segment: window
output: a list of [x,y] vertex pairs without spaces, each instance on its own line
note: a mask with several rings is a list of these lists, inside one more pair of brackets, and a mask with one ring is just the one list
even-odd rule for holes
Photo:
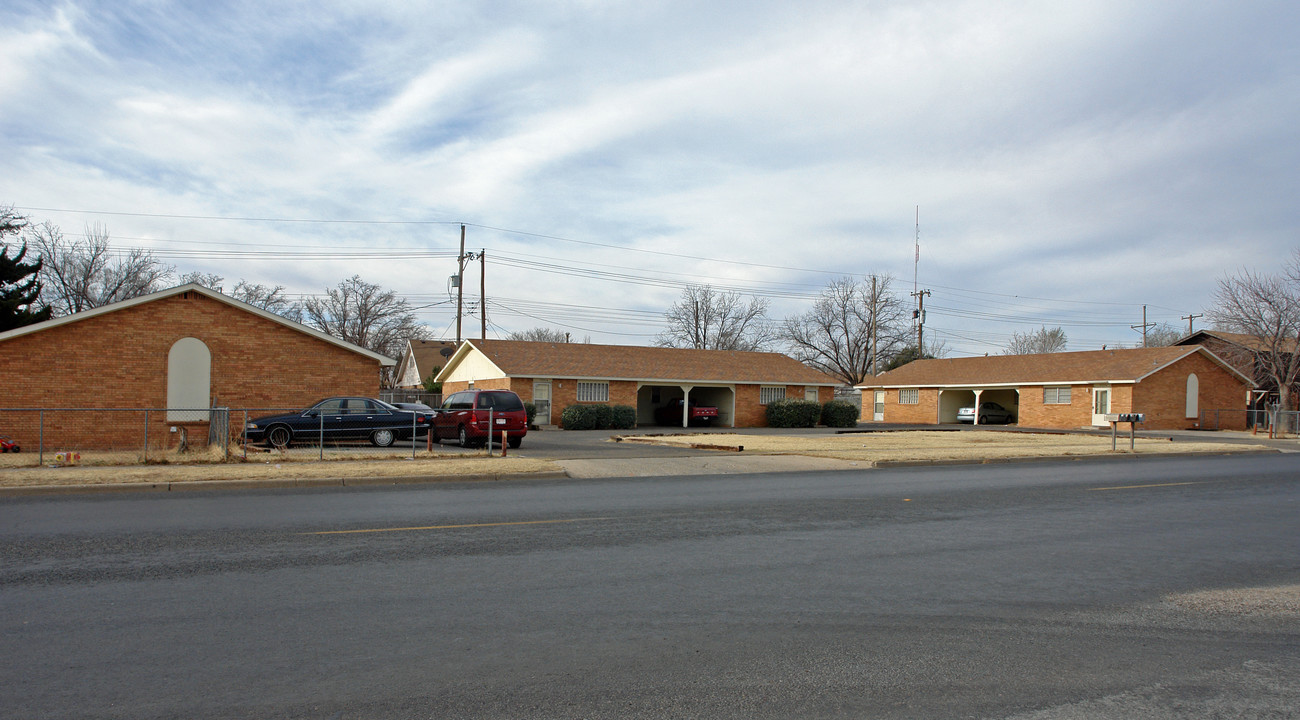
[[1044,387],[1044,404],[1071,404],[1071,388],[1067,386],[1063,387]]
[[899,404],[919,404],[919,389],[914,388],[912,389],[900,389],[899,391],[898,400]]
[[608,402],[609,398],[609,382],[587,382],[579,381],[577,384],[577,402]]
[[766,405],[778,400],[784,399],[786,394],[786,389],[784,386],[774,387],[765,386],[760,388],[760,393],[759,397],[761,405]]
[[1193,373],[1189,375],[1186,382],[1185,415],[1186,418],[1199,418],[1199,381],[1197,375]]

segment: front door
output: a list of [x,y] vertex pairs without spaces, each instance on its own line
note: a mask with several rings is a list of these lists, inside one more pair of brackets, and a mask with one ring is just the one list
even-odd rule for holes
[[551,383],[548,381],[535,381],[533,389],[533,402],[536,408],[536,413],[534,422],[538,425],[547,425],[551,424]]
[[1110,412],[1109,403],[1109,388],[1093,387],[1093,406],[1092,425],[1097,426],[1106,426],[1109,424],[1105,416]]
[[876,422],[884,422],[885,391],[875,391],[874,394],[873,421]]

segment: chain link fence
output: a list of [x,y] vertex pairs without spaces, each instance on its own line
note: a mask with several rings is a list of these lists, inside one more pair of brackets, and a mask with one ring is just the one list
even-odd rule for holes
[[[392,457],[412,457],[433,447],[425,427],[417,424],[411,415],[411,426],[367,423],[367,417],[342,413],[324,413],[304,419],[302,408],[105,409],[59,408],[0,408],[0,469],[44,465],[117,465],[183,463],[213,463],[267,459],[314,460]],[[269,437],[264,427],[255,432],[249,425],[270,417],[299,418],[288,431]]]
[[1300,435],[1300,411],[1283,411],[1276,408],[1268,409],[1230,410],[1225,409],[1203,410],[1200,417],[1200,427],[1209,430],[1218,430],[1227,429],[1234,430],[1247,429],[1259,434],[1268,434],[1274,437],[1286,437]]

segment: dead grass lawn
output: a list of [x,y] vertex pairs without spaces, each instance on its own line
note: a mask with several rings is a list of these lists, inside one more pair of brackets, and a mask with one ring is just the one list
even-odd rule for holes
[[[745,453],[790,454],[869,462],[916,460],[977,460],[1023,457],[1049,457],[1111,454],[1111,438],[1097,436],[964,431],[956,432],[905,431],[901,432],[860,433],[818,437],[773,435],[711,434],[656,436],[624,436],[623,441],[685,446],[700,445],[743,447]],[[1238,444],[1189,442],[1137,438],[1135,453],[1142,454],[1239,451],[1265,448]],[[1118,452],[1129,453],[1128,437],[1120,437],[1117,442]]]
[[419,452],[413,461],[409,455],[376,459],[373,453],[335,456],[324,461],[250,455],[248,462],[111,466],[87,464],[94,461],[93,455],[83,454],[82,464],[70,467],[19,467],[0,465],[0,487],[127,484],[134,483],[176,483],[221,480],[265,480],[424,476],[435,477],[456,477],[507,474],[526,474],[557,471],[558,467],[549,461],[511,456],[506,458],[481,456],[441,455]]

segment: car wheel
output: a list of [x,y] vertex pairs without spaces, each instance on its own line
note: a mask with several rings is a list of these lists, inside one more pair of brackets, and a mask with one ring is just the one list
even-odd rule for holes
[[987,424],[988,422],[987,416],[980,416],[978,420],[978,424]]
[[372,433],[371,438],[371,442],[378,447],[388,447],[394,444],[395,438],[395,434],[392,430],[386,429],[380,429]]
[[508,439],[507,443],[510,448],[513,449],[519,448],[521,446],[523,438],[521,437],[513,437]]
[[458,434],[459,446],[463,448],[469,448],[474,446],[468,435],[467,428],[463,425],[458,428]]
[[291,430],[285,426],[275,426],[267,431],[266,437],[270,445],[276,448],[281,449],[287,448],[291,444],[292,434]]

